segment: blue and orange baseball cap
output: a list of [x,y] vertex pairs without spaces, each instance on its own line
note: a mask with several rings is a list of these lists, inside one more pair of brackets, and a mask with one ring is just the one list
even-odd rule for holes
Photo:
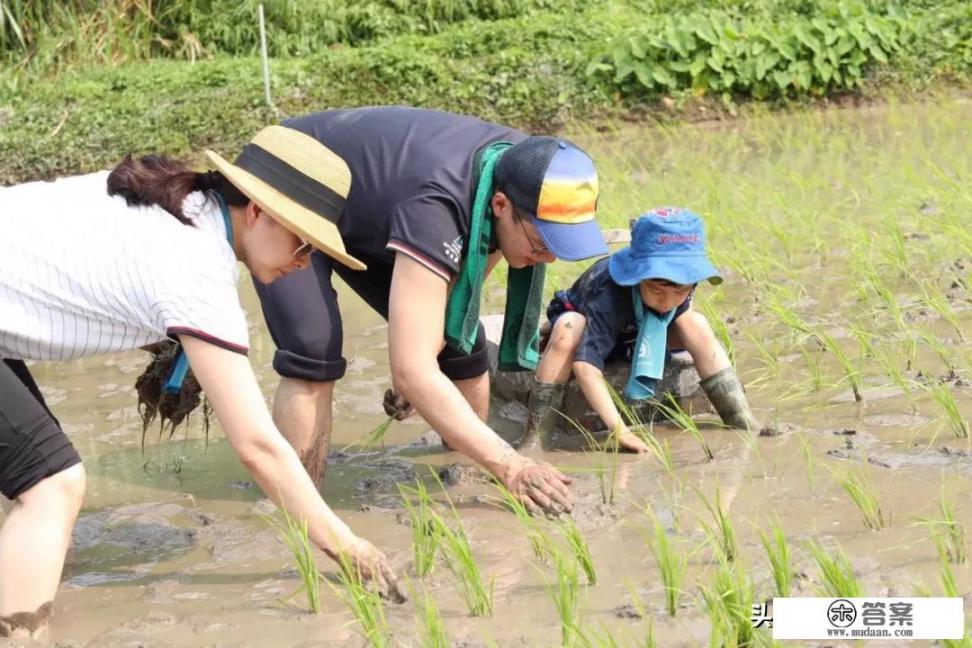
[[680,285],[693,285],[706,279],[713,284],[722,283],[723,279],[705,252],[705,233],[703,221],[698,215],[686,209],[678,207],[661,207],[644,212],[633,224],[630,246],[617,251],[610,258],[609,271],[613,280],[620,285],[634,285],[645,279],[663,279]]
[[593,160],[581,149],[566,139],[547,136],[531,136],[515,144],[505,151],[497,163],[495,171],[496,187],[508,196],[518,211],[531,216],[547,248],[558,258],[574,261],[608,254],[608,249],[595,219],[598,196],[598,179]]

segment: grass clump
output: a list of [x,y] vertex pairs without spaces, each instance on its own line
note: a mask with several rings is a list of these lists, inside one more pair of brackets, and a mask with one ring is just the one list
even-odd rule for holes
[[759,531],[760,538],[767,555],[771,568],[775,585],[775,594],[779,597],[790,597],[792,572],[789,549],[783,528],[778,521],[772,528],[772,541],[763,530]]
[[420,599],[417,613],[421,639],[421,647],[426,648],[450,648],[452,644],[448,638],[440,612],[434,598],[426,591]]
[[948,561],[958,564],[965,564],[968,560],[968,552],[967,535],[965,525],[956,519],[953,505],[947,498],[943,478],[939,503],[939,518],[920,518],[918,523],[929,527],[933,538]]
[[711,588],[701,586],[701,592],[711,623],[710,646],[752,647],[757,645],[757,632],[751,620],[754,599],[752,582],[747,578],[740,564],[730,562],[721,557],[717,565],[715,579]]
[[544,563],[552,552],[549,540],[537,523],[535,518],[529,512],[523,503],[501,484],[495,482],[494,487],[500,492],[500,504],[513,512],[524,531],[530,543],[535,558]]
[[700,491],[695,490],[713,519],[713,524],[701,523],[713,541],[720,555],[728,562],[734,561],[739,555],[739,550],[733,526],[722,506],[720,492],[717,487],[715,494],[714,502],[710,502]]
[[283,524],[270,516],[264,515],[265,521],[276,531],[278,536],[291,552],[294,564],[297,570],[301,584],[294,592],[287,596],[283,600],[290,600],[301,592],[305,593],[308,607],[315,614],[322,610],[321,591],[322,577],[317,567],[313,546],[309,538],[307,521],[303,519],[298,522],[285,509],[281,508],[284,520]]
[[680,597],[683,593],[682,584],[686,575],[688,556],[680,553],[675,544],[669,536],[662,522],[652,515],[652,522],[653,534],[648,543],[650,549],[658,567],[665,592],[666,608],[670,616],[674,617],[677,612]]
[[666,402],[658,402],[657,407],[662,414],[689,434],[697,441],[701,448],[707,461],[714,459],[714,454],[701,432],[698,426],[690,415],[685,412],[671,394],[666,394],[665,397]]
[[870,473],[862,463],[855,469],[848,471],[840,480],[840,485],[852,500],[859,510],[865,528],[869,530],[879,530],[884,528],[888,525],[878,497],[878,493],[870,477]]
[[340,583],[342,588],[333,588],[351,610],[359,624],[364,638],[372,648],[385,648],[391,645],[389,628],[384,613],[384,606],[377,589],[367,587],[360,572],[354,565],[350,557],[343,553],[339,555],[340,573]]
[[594,585],[598,582],[592,556],[585,538],[576,525],[572,518],[567,517],[566,520],[561,522],[561,527],[572,553],[578,564],[583,569],[589,585]]
[[466,606],[468,613],[472,616],[492,616],[493,596],[492,581],[487,588],[474,556],[460,516],[446,493],[454,529],[447,524],[437,512],[430,510],[432,524],[439,548],[448,568],[455,578],[460,595]]
[[811,540],[808,544],[808,549],[820,569],[824,586],[824,591],[828,596],[844,598],[864,597],[863,589],[856,577],[853,568],[845,554],[838,548],[833,555],[829,553],[817,542]]
[[[417,480],[414,488],[398,485],[406,511],[409,517],[412,539],[414,562],[414,569],[416,576],[423,577],[429,574],[433,568],[438,546],[438,538],[433,520],[435,515],[432,507],[432,503],[424,482]],[[416,503],[412,502],[411,497],[416,497]]]
[[555,589],[548,585],[547,590],[556,607],[561,627],[561,646],[568,647],[577,645],[580,631],[580,623],[578,619],[580,590],[579,583],[578,565],[573,558],[558,553],[553,559],[557,570],[557,584]]

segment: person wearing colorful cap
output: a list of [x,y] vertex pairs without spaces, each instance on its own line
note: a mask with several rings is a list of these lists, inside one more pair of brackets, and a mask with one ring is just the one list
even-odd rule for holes
[[562,406],[566,385],[572,375],[607,429],[617,433],[620,447],[633,452],[648,452],[649,448],[639,436],[627,429],[602,376],[607,362],[625,358],[631,365],[623,396],[630,401],[642,401],[652,397],[663,372],[668,349],[688,349],[701,379],[701,386],[726,425],[734,428],[763,431],[749,406],[739,378],[705,317],[692,308],[692,297],[698,283],[706,280],[715,285],[724,281],[706,254],[704,224],[696,214],[683,208],[657,208],[642,214],[633,224],[630,245],[601,260],[585,271],[569,289],[556,292],[547,310],[550,333],[530,397],[528,426],[523,445],[548,445]]
[[[294,129],[274,125],[258,133],[233,164],[210,152],[218,171],[199,173],[165,157],[126,158],[114,171],[0,188],[0,215],[5,229],[0,244],[0,492],[12,504],[0,528],[0,637],[34,635],[46,628],[74,524],[85,492],[85,473],[80,457],[41,394],[25,361],[63,361],[178,341],[193,371],[234,450],[269,498],[307,525],[310,538],[334,559],[345,553],[365,577],[374,577],[380,589],[401,600],[395,577],[383,553],[355,533],[329,508],[302,467],[297,454],[276,429],[247,358],[249,329],[237,294],[238,260],[262,281],[269,282],[308,265],[310,252],[317,248],[338,261],[361,267],[345,250],[336,224],[352,180],[346,163],[316,140]],[[180,387],[165,397],[180,401]]]
[[331,428],[331,408],[334,385],[345,373],[341,314],[331,278],[334,273],[389,322],[389,355],[394,392],[386,393],[386,409],[401,418],[414,407],[451,447],[478,462],[532,507],[556,511],[570,509],[569,479],[550,465],[521,456],[486,424],[489,387],[485,332],[479,321],[480,292],[486,275],[501,258],[509,264],[506,316],[500,359],[502,367],[533,370],[539,358],[537,324],[542,309],[543,265],[558,259],[577,260],[608,253],[594,218],[598,193],[597,175],[591,157],[563,138],[534,136],[468,116],[406,107],[371,107],[328,111],[286,121],[286,125],[314,137],[347,161],[354,180],[338,226],[348,252],[368,266],[357,272],[320,253],[312,256],[312,267],[266,286],[255,283],[269,329],[278,348],[272,365],[282,378],[273,404],[276,422],[304,459],[305,466],[318,483],[322,483]]

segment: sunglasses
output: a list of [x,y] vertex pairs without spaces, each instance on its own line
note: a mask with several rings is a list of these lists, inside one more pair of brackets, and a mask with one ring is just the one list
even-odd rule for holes
[[531,247],[531,253],[535,255],[548,254],[550,251],[548,247],[542,242],[538,242],[529,235],[524,224],[524,217],[511,205],[514,213],[520,225],[524,235]]
[[292,257],[297,259],[301,259],[306,257],[312,253],[315,249],[312,243],[307,242],[300,238],[301,243],[292,253]]

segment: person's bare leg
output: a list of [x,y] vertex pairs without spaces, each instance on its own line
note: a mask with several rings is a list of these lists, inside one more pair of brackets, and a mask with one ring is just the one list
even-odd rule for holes
[[481,420],[486,421],[489,411],[490,384],[488,371],[474,378],[453,381],[457,388],[461,393]]
[[319,491],[325,481],[326,465],[332,427],[332,401],[335,382],[321,382],[282,377],[275,394],[273,405],[273,419],[279,430],[297,452],[304,466]]
[[86,478],[83,465],[77,464],[39,482],[16,498],[0,529],[0,636],[21,637],[36,636],[45,630],[53,609],[52,604],[60,579],[71,533],[83,500]]
[[559,316],[554,325],[545,351],[538,365],[535,376],[538,383],[566,383],[570,380],[572,363],[577,349],[582,339],[586,324],[586,318],[578,312],[566,312]]
[[673,322],[669,330],[668,348],[682,348],[687,350],[692,357],[697,371],[701,379],[707,378],[731,366],[728,356],[705,317],[700,313],[689,309]]

